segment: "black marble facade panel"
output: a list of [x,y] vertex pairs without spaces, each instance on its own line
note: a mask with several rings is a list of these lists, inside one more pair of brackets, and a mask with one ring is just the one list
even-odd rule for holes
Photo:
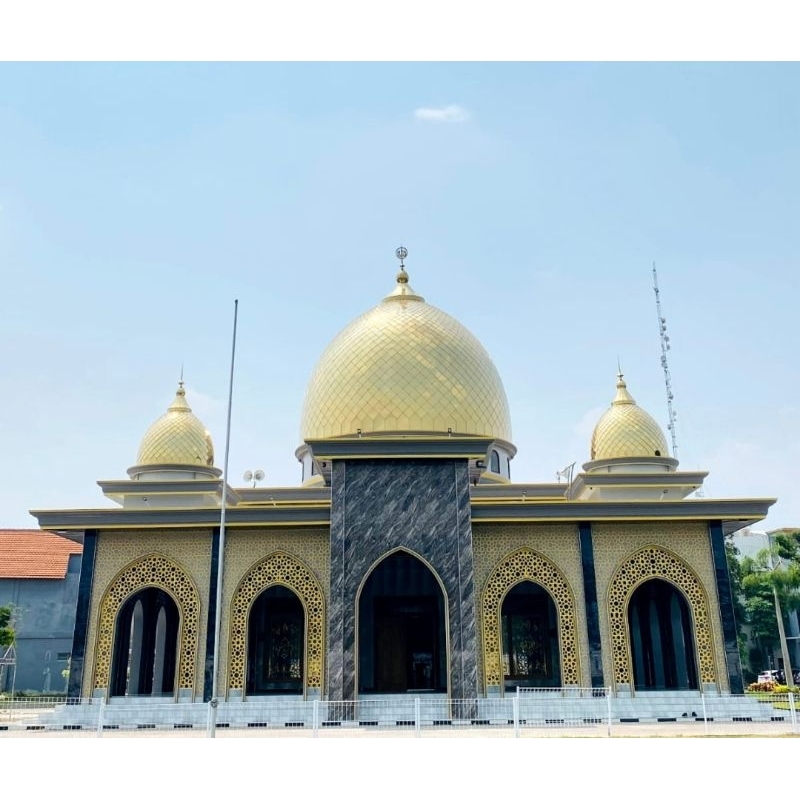
[[[91,591],[94,575],[97,544],[97,530],[86,530],[84,534],[76,613],[67,692],[68,698],[79,698],[81,694],[85,657],[90,615]],[[91,686],[88,693],[91,694]]]
[[732,694],[743,694],[744,690],[743,676],[737,638],[737,632],[732,592],[726,554],[723,528],[721,521],[710,521],[709,526],[709,534],[714,565],[717,593],[718,597],[730,690]]
[[582,571],[586,609],[591,671],[591,679],[592,687],[601,687],[605,685],[602,664],[602,656],[599,611],[597,595],[595,565],[591,522],[579,522],[579,535]]
[[209,586],[209,605],[206,636],[206,651],[204,675],[203,702],[209,702],[212,698],[215,690],[214,681],[214,655],[217,632],[217,591],[219,576],[219,543],[221,534],[219,527],[215,527],[212,532],[211,564]]
[[477,691],[477,667],[474,575],[468,465],[465,459],[436,460],[359,460],[334,462],[331,481],[331,572],[327,667],[327,685],[329,699],[354,699],[357,693],[356,676],[357,655],[356,626],[358,593],[367,575],[383,557],[399,548],[404,548],[428,562],[442,583],[447,600],[450,661],[450,689],[452,698],[474,698]]

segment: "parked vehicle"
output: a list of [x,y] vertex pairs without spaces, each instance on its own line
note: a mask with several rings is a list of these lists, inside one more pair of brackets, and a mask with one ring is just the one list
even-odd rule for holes
[[[757,680],[758,683],[775,683],[785,685],[786,683],[786,675],[784,670],[766,670],[759,673]],[[800,670],[795,670],[793,673],[793,678],[795,685],[800,685]]]

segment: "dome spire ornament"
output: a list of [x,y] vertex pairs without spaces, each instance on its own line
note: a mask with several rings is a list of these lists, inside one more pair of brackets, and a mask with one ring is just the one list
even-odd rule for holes
[[637,405],[634,399],[627,390],[627,386],[623,374],[618,366],[617,380],[616,385],[617,392],[612,402],[612,406],[625,405]]
[[396,276],[396,285],[394,289],[383,301],[399,299],[406,300],[420,301],[424,302],[424,298],[416,293],[409,283],[409,279],[408,274],[405,269],[405,260],[408,255],[408,249],[402,245],[395,249],[395,255],[400,262],[400,269]]
[[407,249],[402,245],[395,250],[395,255],[400,262],[400,270],[397,275],[396,278],[397,283],[407,285],[408,283],[408,276],[405,270],[405,266],[404,261],[408,254]]

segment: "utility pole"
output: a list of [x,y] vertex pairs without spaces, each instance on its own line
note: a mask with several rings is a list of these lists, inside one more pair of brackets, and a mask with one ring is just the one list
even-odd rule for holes
[[678,448],[676,430],[676,413],[673,406],[674,396],[671,385],[671,378],[668,363],[667,353],[670,349],[669,338],[667,331],[666,320],[662,312],[656,267],[653,262],[653,284],[656,301],[661,349],[661,363],[664,374],[668,413],[668,428],[670,432],[672,448],[672,457],[678,459]]

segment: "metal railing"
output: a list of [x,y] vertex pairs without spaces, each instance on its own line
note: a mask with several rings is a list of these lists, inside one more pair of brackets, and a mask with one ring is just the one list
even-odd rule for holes
[[65,702],[63,698],[25,698],[0,701],[0,735],[54,734],[79,736],[152,735],[208,736],[212,732],[217,736],[400,736],[405,737],[472,736],[522,737],[583,736],[757,735],[778,736],[800,734],[795,694],[722,696],[697,693],[654,693],[634,698],[617,697],[607,688],[562,687],[555,689],[521,689],[506,697],[452,700],[445,697],[400,696],[352,701],[303,700],[294,698],[251,698],[245,701],[219,703],[214,715],[209,703],[168,703],[138,698],[115,698],[110,704],[99,698]]

